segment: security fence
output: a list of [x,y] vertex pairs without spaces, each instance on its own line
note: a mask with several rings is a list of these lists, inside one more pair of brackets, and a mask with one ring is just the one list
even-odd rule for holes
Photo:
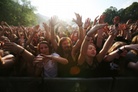
[[119,77],[111,78],[113,77],[101,78],[43,78],[25,77],[0,77],[0,92],[138,92],[138,78],[134,77]]

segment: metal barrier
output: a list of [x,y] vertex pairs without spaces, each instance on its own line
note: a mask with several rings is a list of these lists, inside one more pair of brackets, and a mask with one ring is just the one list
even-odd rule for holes
[[118,77],[114,78],[110,77],[104,78],[43,78],[25,77],[0,77],[0,92],[138,92],[138,78],[132,77]]

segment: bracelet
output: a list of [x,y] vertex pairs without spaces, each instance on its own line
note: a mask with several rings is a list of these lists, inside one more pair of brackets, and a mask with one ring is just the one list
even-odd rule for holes
[[125,46],[124,45],[124,50],[127,50]]
[[121,53],[123,53],[123,49],[122,51],[119,47],[117,52],[120,56]]

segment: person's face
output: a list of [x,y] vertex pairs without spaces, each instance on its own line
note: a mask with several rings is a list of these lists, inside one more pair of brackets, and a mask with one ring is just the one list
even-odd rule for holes
[[62,42],[62,48],[64,52],[69,52],[71,49],[71,44],[69,40],[66,40]]
[[96,54],[96,49],[94,45],[90,44],[88,47],[87,52],[87,56],[92,57],[94,57]]
[[40,53],[43,54],[49,55],[50,53],[49,54],[49,49],[47,45],[48,44],[40,44]]

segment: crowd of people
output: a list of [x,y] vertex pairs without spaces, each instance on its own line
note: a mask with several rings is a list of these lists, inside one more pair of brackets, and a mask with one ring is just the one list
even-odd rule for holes
[[107,15],[103,14],[99,17],[96,17],[92,24],[90,17],[89,19],[88,17],[83,24],[82,18],[79,14],[75,13],[76,19],[73,19],[73,22],[78,26],[74,28],[70,25],[66,25],[60,24],[56,16],[50,18],[48,23],[43,23],[43,28],[38,25],[31,27],[18,26],[14,26],[10,25],[4,21],[1,22],[0,29],[0,76],[4,76],[27,77],[45,77],[49,78],[62,77],[79,77],[83,78],[102,77],[126,76],[138,76],[138,21],[134,21],[130,19],[124,23],[120,22],[120,17],[116,15],[113,19],[113,25],[110,25],[104,21]]

